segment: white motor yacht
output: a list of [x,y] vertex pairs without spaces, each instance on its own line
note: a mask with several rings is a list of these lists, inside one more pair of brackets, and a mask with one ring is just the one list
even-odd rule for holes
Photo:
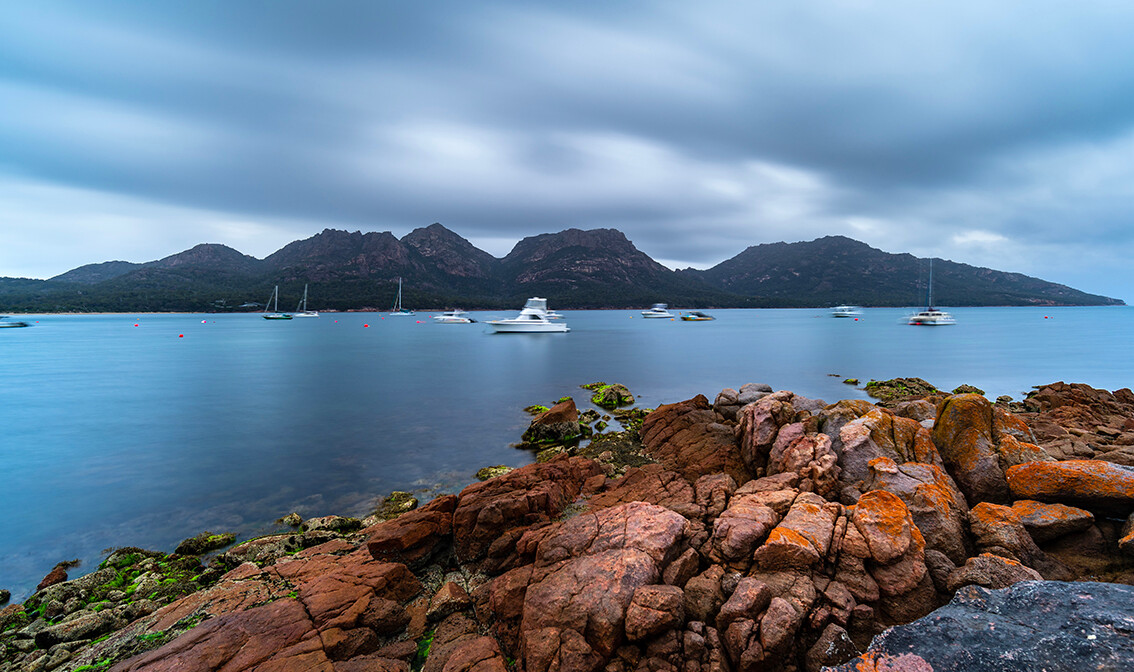
[[841,318],[849,318],[861,316],[862,311],[858,306],[848,305],[840,305],[832,308],[831,313],[832,317]]
[[529,298],[520,314],[514,318],[488,321],[489,329],[495,333],[531,333],[568,332],[569,329],[565,323],[550,321],[547,316],[546,299],[537,297]]
[[467,312],[458,309],[445,312],[439,315],[434,315],[433,319],[436,323],[445,324],[460,324],[475,323],[476,321],[470,317]]
[[657,303],[647,310],[641,311],[641,315],[646,318],[672,318],[675,316],[668,311],[668,305],[664,303]]

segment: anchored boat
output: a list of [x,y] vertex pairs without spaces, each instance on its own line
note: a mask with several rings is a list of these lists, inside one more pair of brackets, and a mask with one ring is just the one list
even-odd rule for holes
[[532,297],[526,302],[525,306],[518,316],[514,318],[488,321],[489,329],[495,333],[564,333],[569,331],[568,325],[561,322],[552,322],[548,317],[546,299],[538,297]]

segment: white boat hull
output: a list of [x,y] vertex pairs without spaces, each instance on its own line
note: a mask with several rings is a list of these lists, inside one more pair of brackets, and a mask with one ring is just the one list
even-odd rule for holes
[[955,320],[951,314],[940,311],[933,311],[931,312],[924,312],[914,315],[909,318],[908,324],[916,326],[946,326],[956,324]]
[[531,320],[497,320],[485,322],[493,333],[564,333],[569,331],[567,325],[562,323],[542,322]]
[[642,317],[647,319],[652,318],[656,318],[663,319],[676,317],[670,313],[651,313],[647,311],[642,311]]

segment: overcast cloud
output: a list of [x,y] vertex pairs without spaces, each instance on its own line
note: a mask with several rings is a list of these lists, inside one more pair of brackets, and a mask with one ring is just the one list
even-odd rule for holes
[[877,247],[1035,275],[1097,293],[1133,300],[1134,170],[1134,5],[1123,2],[657,2],[202,2],[29,2],[0,4],[0,276],[49,277],[89,262],[157,259],[203,242],[223,243],[258,257],[329,227],[397,234],[438,221],[499,257],[524,236],[569,228],[619,227],[642,250],[671,267],[709,267],[754,244],[841,234]]

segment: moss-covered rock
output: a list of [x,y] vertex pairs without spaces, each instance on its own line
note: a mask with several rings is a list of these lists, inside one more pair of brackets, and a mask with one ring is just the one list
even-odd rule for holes
[[985,391],[972,385],[964,384],[959,386],[952,391],[953,395],[962,394],[975,394],[984,395]]
[[612,415],[622,426],[625,430],[636,431],[641,428],[644,418],[655,410],[651,408],[635,408],[633,409],[616,409],[612,411]]
[[400,491],[393,491],[387,496],[383,498],[376,508],[372,515],[381,520],[389,520],[398,516],[417,507],[419,503],[418,499],[408,492]]
[[182,541],[175,550],[175,554],[197,556],[226,547],[235,542],[236,536],[232,533],[222,533],[216,534],[207,531]]
[[505,474],[513,470],[512,467],[505,465],[496,465],[484,467],[478,470],[475,475],[478,480],[483,481]]
[[860,381],[856,378],[847,378],[842,381],[844,384],[853,385],[858,385]]
[[548,411],[549,407],[537,404],[526,407],[523,410],[531,415],[539,415]]
[[539,463],[543,463],[549,461],[555,457],[568,451],[565,446],[557,445],[544,449],[536,454],[536,461]]
[[884,402],[891,402],[910,397],[938,395],[942,394],[936,387],[920,378],[897,378],[883,381],[870,380],[865,387],[867,394]]
[[623,406],[627,406],[632,404],[636,401],[628,389],[623,385],[615,382],[614,384],[604,385],[594,389],[594,393],[591,398],[591,402],[598,406],[610,410]]
[[285,525],[291,527],[299,527],[303,522],[302,518],[297,512],[293,512],[275,521],[279,525]]

